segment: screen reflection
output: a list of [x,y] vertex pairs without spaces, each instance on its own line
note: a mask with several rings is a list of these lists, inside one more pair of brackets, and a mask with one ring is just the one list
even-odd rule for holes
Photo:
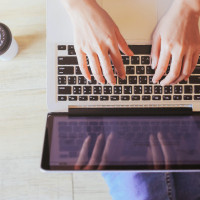
[[138,169],[142,166],[147,169],[178,169],[184,166],[200,165],[200,140],[199,134],[200,118],[196,116],[178,117],[64,117],[54,116],[51,145],[50,158],[50,164],[52,169],[56,169],[60,166],[65,167],[69,166],[69,169],[82,170],[92,170],[96,169],[100,170],[115,169]]

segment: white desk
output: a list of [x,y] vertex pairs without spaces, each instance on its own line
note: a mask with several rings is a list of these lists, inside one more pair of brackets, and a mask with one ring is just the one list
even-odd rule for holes
[[7,62],[0,61],[0,154],[0,200],[36,200],[41,199],[77,200],[111,200],[108,189],[101,175],[97,173],[89,174],[49,174],[40,172],[40,164],[47,111],[46,102],[46,46],[45,42],[46,36],[46,4],[45,0],[1,0],[0,13],[0,21],[9,26],[15,38],[19,45],[20,50],[18,56],[11,61]]

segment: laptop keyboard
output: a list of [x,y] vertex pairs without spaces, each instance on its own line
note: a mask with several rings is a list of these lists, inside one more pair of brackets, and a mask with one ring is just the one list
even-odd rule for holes
[[[150,56],[151,50],[151,45],[129,45],[130,49],[134,52],[135,55],[131,57],[125,55],[121,53],[122,58],[126,72],[126,78],[124,81],[118,77],[113,65],[112,66],[115,78],[116,78],[116,85],[112,86],[105,81],[105,85],[97,83],[93,75],[88,61],[88,68],[91,75],[91,81],[87,81],[82,74],[78,65],[78,62],[75,50],[73,45],[57,45],[58,52],[65,52],[66,56],[58,56],[57,80],[58,92],[58,101],[151,101],[158,102],[162,100],[165,101],[183,101],[200,100],[200,56],[196,68],[188,80],[189,81],[181,81],[180,83],[173,86],[162,86],[158,83],[153,85],[152,79],[155,71],[151,69],[151,60]],[[170,68],[170,64],[165,74],[160,81],[164,79],[169,72]]]

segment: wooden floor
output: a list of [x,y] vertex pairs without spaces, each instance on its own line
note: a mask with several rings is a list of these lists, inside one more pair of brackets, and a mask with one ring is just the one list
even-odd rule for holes
[[52,173],[44,173],[40,171],[40,163],[47,111],[46,100],[46,4],[45,0],[1,0],[0,13],[0,21],[9,26],[20,48],[18,56],[11,61],[7,62],[0,61],[0,200],[48,200],[52,199],[59,200],[110,200],[109,190],[103,179],[99,173],[78,173],[70,174],[64,173],[60,174]]

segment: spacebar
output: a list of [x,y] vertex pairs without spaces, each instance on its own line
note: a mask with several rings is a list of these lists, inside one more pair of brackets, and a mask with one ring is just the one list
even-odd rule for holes
[[73,56],[68,56],[66,57],[58,57],[58,65],[78,65],[78,62],[77,57]]
[[134,54],[141,54],[146,55],[151,54],[151,47],[153,46],[149,45],[128,45],[131,50],[132,50]]

